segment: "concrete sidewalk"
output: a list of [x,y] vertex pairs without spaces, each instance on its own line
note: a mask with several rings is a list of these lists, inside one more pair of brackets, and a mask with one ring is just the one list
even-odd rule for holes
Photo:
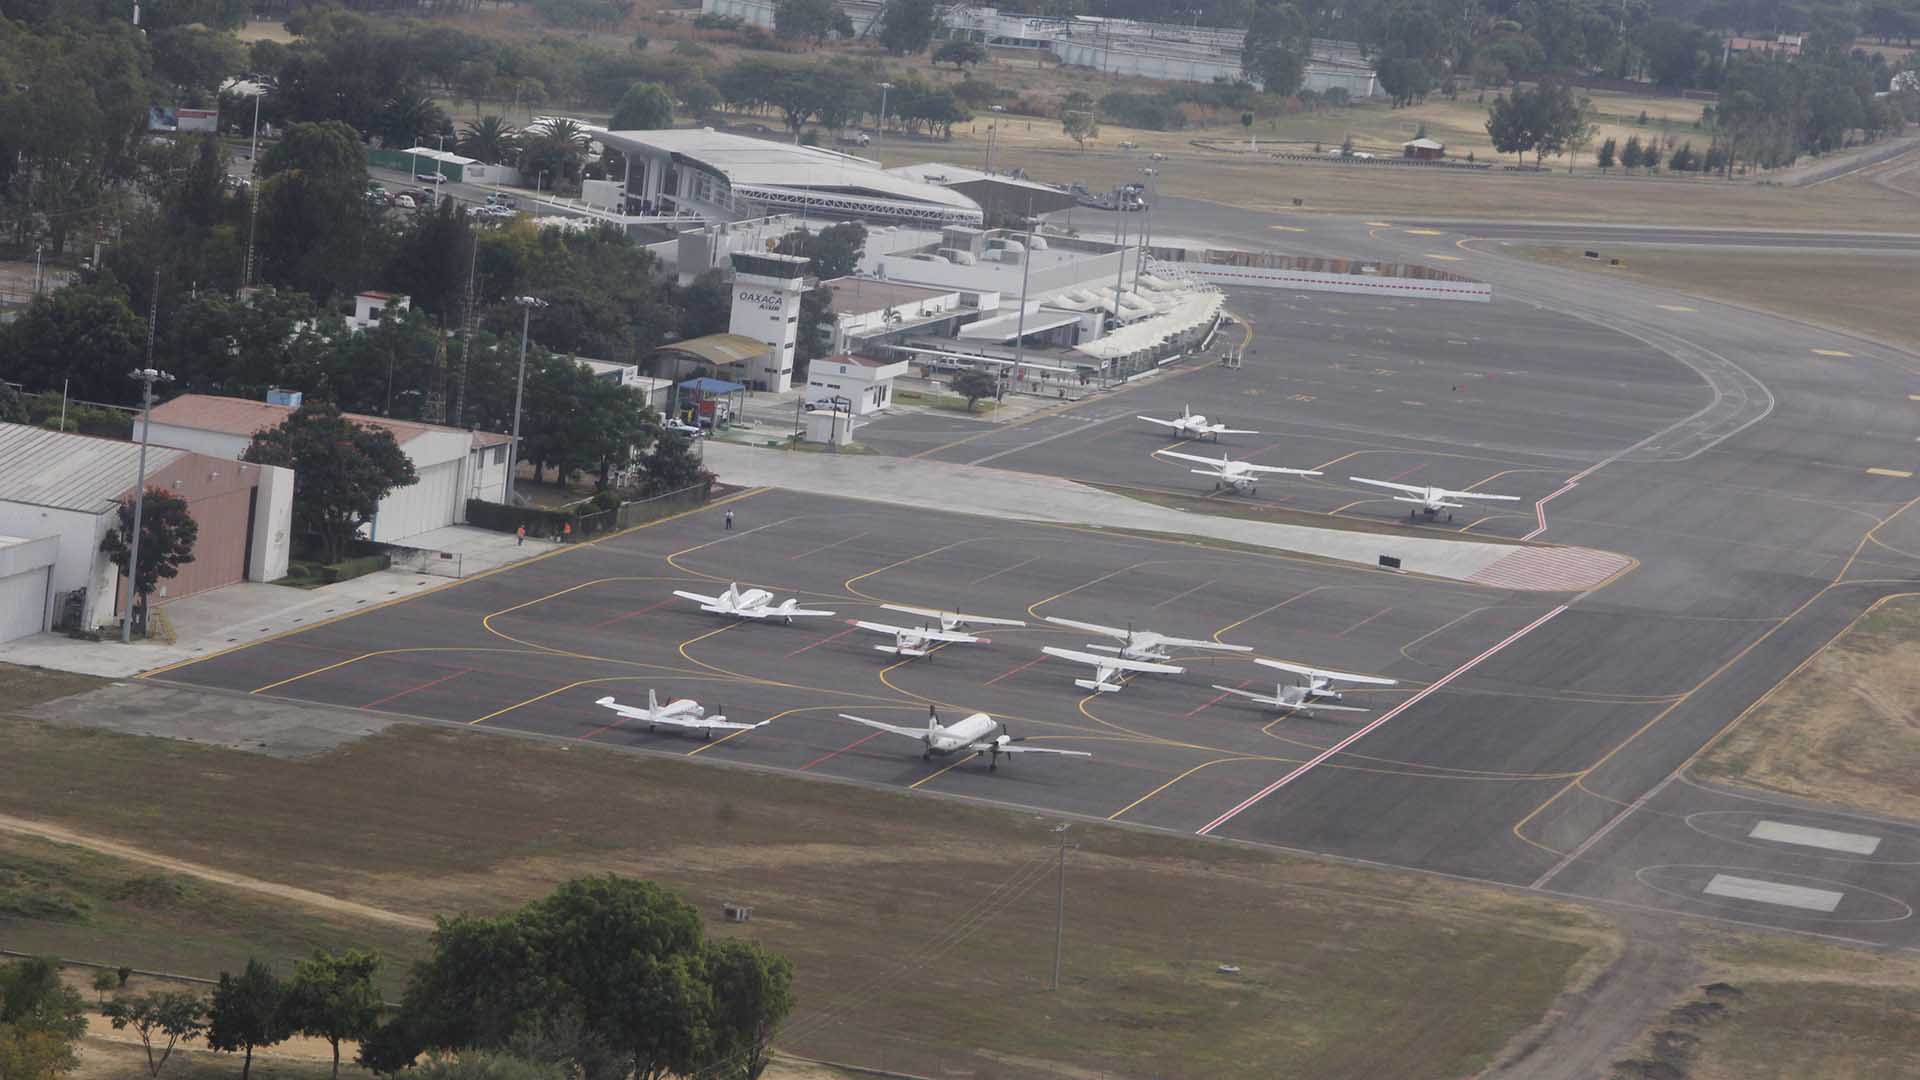
[[857,495],[897,506],[980,514],[993,517],[1156,532],[1225,541],[1321,557],[1373,567],[1382,555],[1398,557],[1407,572],[1501,587],[1551,591],[1575,591],[1593,587],[1633,565],[1623,556],[1577,548],[1539,548],[1250,521],[1165,508],[1055,477],[936,461],[864,455],[803,454],[715,443],[708,446],[706,463],[726,484],[766,486],[829,496]]
[[[117,638],[94,643],[48,632],[0,644],[0,661],[120,679],[202,657],[452,583],[456,578],[420,572],[389,570],[310,590],[256,582],[241,582],[156,606],[174,631],[174,643],[152,640],[121,644]],[[558,549],[556,542],[530,539],[520,547],[512,535],[456,526],[408,538],[419,546],[458,553],[462,579]]]

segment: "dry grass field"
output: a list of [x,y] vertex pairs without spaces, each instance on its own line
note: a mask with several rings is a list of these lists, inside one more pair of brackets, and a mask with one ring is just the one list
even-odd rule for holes
[[1698,777],[1909,817],[1920,815],[1920,721],[1914,710],[1920,698],[1920,599],[1905,596],[1881,603],[1762,701],[1696,763],[1693,771]]
[[1856,332],[1907,348],[1920,348],[1920,306],[1912,303],[1912,277],[1920,262],[1911,253],[1853,254],[1630,246],[1602,250],[1602,256],[1623,258],[1621,268],[1582,257],[1583,248],[1515,244],[1493,247],[1483,241],[1475,246],[1532,259],[1559,268],[1616,276],[1681,292],[1753,307],[1843,331]]

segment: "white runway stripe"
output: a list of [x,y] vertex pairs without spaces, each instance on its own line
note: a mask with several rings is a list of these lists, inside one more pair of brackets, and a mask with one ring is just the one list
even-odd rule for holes
[[1872,855],[1880,845],[1880,838],[1868,835],[1850,833],[1771,821],[1760,821],[1749,833],[1750,838],[1821,848],[1861,855]]
[[1803,887],[1725,874],[1716,874],[1703,891],[1711,895],[1831,913],[1845,896],[1840,892]]

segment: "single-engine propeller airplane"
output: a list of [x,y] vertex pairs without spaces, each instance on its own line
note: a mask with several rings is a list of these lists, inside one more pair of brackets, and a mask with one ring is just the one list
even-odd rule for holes
[[795,617],[832,617],[836,612],[825,610],[811,610],[799,608],[797,599],[790,598],[778,604],[773,603],[773,595],[766,590],[755,588],[740,590],[736,583],[730,583],[726,591],[715,597],[679,590],[673,592],[674,596],[698,602],[704,612],[750,619],[780,618],[790,625]]
[[1075,651],[1047,645],[1041,651],[1049,656],[1091,666],[1096,671],[1092,679],[1074,679],[1074,685],[1081,689],[1103,693],[1119,692],[1124,685],[1116,680],[1123,673],[1181,674],[1186,670],[1182,667],[1163,663],[1131,659],[1119,656]]
[[1207,640],[1182,638],[1129,627],[1124,629],[1051,616],[1046,616],[1046,622],[1111,637],[1121,642],[1119,646],[1098,644],[1086,646],[1090,651],[1116,654],[1126,659],[1156,662],[1167,660],[1173,648],[1186,648],[1225,652],[1252,652],[1251,647]]
[[922,627],[904,627],[861,620],[847,620],[850,626],[876,633],[891,635],[894,639],[893,645],[873,645],[874,650],[910,658],[930,657],[938,644],[990,644],[990,639],[957,631]]
[[952,631],[984,626],[1026,627],[1024,620],[996,618],[950,611],[892,604],[881,604],[883,609],[928,619],[937,619],[942,630]]
[[[1448,489],[1431,486],[1424,487],[1353,476],[1350,481],[1405,493],[1393,496],[1394,501],[1416,504],[1416,508],[1408,512],[1410,518],[1422,513],[1431,521],[1442,511],[1463,508],[1465,504],[1454,500],[1469,499],[1500,501],[1518,501],[1518,497]],[[1452,521],[1451,512],[1446,515],[1446,520]]]
[[1231,429],[1221,422],[1211,422],[1205,415],[1193,413],[1188,405],[1183,405],[1182,414],[1174,419],[1163,419],[1137,414],[1136,418],[1170,429],[1177,438],[1198,439],[1211,437],[1217,442],[1220,436],[1226,434],[1247,435],[1258,434],[1257,430]]
[[997,770],[997,759],[1001,754],[1038,753],[1091,758],[1091,753],[1083,751],[1023,746],[1024,738],[1008,735],[1005,723],[993,720],[986,712],[976,712],[951,725],[941,725],[934,707],[929,707],[926,727],[918,728],[884,723],[849,714],[839,714],[841,718],[882,731],[915,739],[923,744],[923,760],[958,753],[986,753],[990,758],[989,771]]
[[1396,680],[1375,676],[1354,674],[1311,668],[1286,662],[1256,657],[1255,663],[1296,674],[1302,681],[1292,684],[1277,684],[1273,696],[1215,684],[1214,689],[1272,707],[1311,716],[1317,711],[1369,712],[1363,707],[1329,704],[1343,700],[1343,695],[1335,687],[1336,682],[1383,686],[1398,685]]
[[658,724],[701,732],[703,739],[710,739],[714,730],[742,731],[760,727],[770,722],[765,720],[753,724],[729,722],[723,714],[708,716],[702,706],[693,699],[675,699],[663,706],[658,703],[655,691],[649,688],[647,708],[643,709],[618,703],[613,696],[597,698],[596,704],[613,711],[627,719],[646,723],[648,730],[653,731]]
[[1210,466],[1206,469],[1189,469],[1193,473],[1214,478],[1216,491],[1224,486],[1237,493],[1253,494],[1261,477],[1271,475],[1285,475],[1309,477],[1322,475],[1319,471],[1261,465],[1249,462],[1232,460],[1224,453],[1216,459],[1169,450],[1155,451],[1158,456],[1173,458]]

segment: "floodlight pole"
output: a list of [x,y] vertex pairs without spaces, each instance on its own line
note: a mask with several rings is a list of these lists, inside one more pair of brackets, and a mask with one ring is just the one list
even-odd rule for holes
[[1137,290],[1140,274],[1150,246],[1151,228],[1151,216],[1154,194],[1152,187],[1153,179],[1157,174],[1157,170],[1150,167],[1141,167],[1140,172],[1146,179],[1146,195],[1144,211],[1143,234],[1140,257],[1136,261],[1135,285]]
[[875,152],[879,151],[877,144],[884,138],[884,126],[887,113],[887,94],[895,86],[891,82],[883,81],[878,84],[882,92],[880,113],[875,136]]
[[1059,990],[1062,961],[1064,922],[1064,858],[1068,849],[1067,834],[1071,823],[1058,826],[1054,831],[1059,837],[1058,864],[1056,900],[1056,932],[1049,991]]
[[520,433],[526,362],[531,311],[535,308],[546,306],[546,302],[531,296],[515,297],[514,302],[523,307],[523,327],[519,355],[511,438],[509,449],[506,483],[506,502],[509,507],[516,505],[516,480],[517,468],[520,461]]
[[144,481],[154,382],[159,381],[172,381],[172,376],[147,366],[132,372],[130,376],[142,383],[143,405],[136,482],[134,488],[133,521],[128,543],[129,552],[128,567],[129,596],[126,612],[121,629],[121,643],[130,643],[134,612],[140,596],[138,588],[139,558],[143,525]]

